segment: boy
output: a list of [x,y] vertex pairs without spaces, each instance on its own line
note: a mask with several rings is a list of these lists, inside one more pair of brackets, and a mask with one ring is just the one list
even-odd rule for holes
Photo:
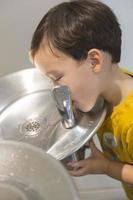
[[84,112],[89,112],[95,104],[98,97],[102,96],[107,103],[108,107],[107,117],[98,132],[98,136],[103,150],[105,154],[99,151],[91,141],[89,146],[92,152],[91,156],[81,161],[68,163],[68,165],[72,167],[70,174],[76,176],[86,175],[90,173],[94,174],[105,174],[121,181],[129,199],[133,199],[133,79],[130,73],[121,70],[118,65],[120,60],[121,48],[121,30],[116,17],[109,7],[102,3],[94,0],[76,0],[74,1],[62,3],[51,9],[43,18],[39,24],[33,36],[30,53],[32,61],[40,71],[51,79],[55,84],[66,85],[70,88],[72,96],[73,103],[76,108]]

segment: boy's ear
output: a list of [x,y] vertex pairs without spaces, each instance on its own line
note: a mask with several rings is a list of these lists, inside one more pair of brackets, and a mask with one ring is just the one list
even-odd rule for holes
[[100,50],[96,49],[90,49],[92,50],[88,51],[88,59],[89,57],[90,66],[95,73],[97,73],[101,71],[102,62],[103,62],[102,52]]

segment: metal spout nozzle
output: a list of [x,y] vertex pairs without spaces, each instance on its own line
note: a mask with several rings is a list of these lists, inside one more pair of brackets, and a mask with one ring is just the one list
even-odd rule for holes
[[53,94],[54,99],[56,103],[56,105],[62,117],[62,122],[65,128],[71,128],[75,126],[75,120],[73,111],[72,107],[72,103],[71,99],[70,90],[67,86],[63,85],[64,86],[56,86],[54,87],[52,92]]

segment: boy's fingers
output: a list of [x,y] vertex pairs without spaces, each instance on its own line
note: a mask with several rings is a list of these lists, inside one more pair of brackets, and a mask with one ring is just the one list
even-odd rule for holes
[[82,165],[82,161],[77,161],[79,162],[69,162],[67,165],[67,166],[72,168],[77,169],[81,167],[82,167],[83,163]]
[[84,168],[80,168],[77,170],[69,170],[70,175],[73,176],[81,176],[85,175],[85,171]]

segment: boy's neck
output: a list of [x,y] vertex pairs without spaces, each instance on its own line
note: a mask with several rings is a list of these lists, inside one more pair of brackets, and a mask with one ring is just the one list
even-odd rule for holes
[[113,67],[112,65],[112,73],[110,77],[110,82],[106,88],[102,95],[104,98],[112,108],[113,108],[120,104],[121,101],[132,91],[133,91],[133,78],[127,74],[126,74],[120,69],[118,65],[114,65]]

